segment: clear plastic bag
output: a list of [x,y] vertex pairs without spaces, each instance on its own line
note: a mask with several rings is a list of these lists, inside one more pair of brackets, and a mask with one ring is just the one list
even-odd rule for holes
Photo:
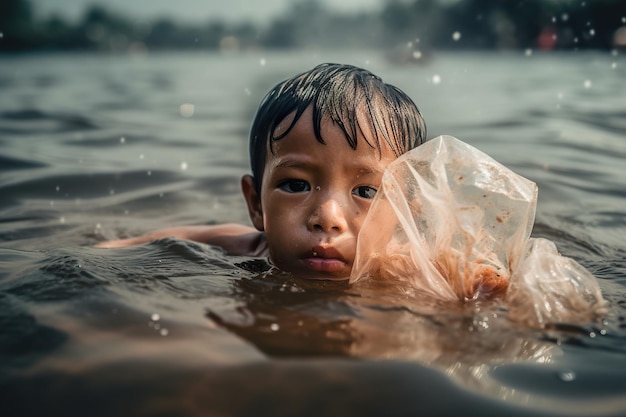
[[408,282],[416,289],[444,300],[467,300],[499,293],[525,307],[515,310],[524,316],[525,321],[544,322],[554,315],[554,310],[566,308],[561,291],[567,289],[569,296],[581,302],[572,300],[569,305],[597,306],[603,301],[595,278],[573,260],[558,255],[554,247],[547,251],[544,243],[537,245],[529,238],[534,222],[538,188],[534,183],[516,174],[484,153],[450,136],[440,136],[403,155],[386,169],[381,185],[360,232],[351,282],[367,277],[378,279],[393,279]]

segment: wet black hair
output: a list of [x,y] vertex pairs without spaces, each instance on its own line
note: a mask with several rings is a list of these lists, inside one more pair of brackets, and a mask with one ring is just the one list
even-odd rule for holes
[[[287,135],[308,107],[312,107],[313,129],[319,143],[325,144],[321,134],[321,123],[323,118],[327,117],[342,130],[349,145],[356,150],[359,131],[369,146],[382,152],[381,139],[386,142],[396,157],[421,144],[426,138],[426,126],[421,114],[413,101],[403,92],[395,86],[384,83],[381,78],[367,70],[349,65],[326,63],[279,83],[268,92],[261,102],[251,128],[249,147],[251,168],[256,191],[260,193],[269,140],[269,148],[273,153],[273,143]],[[289,127],[278,135],[274,136],[277,126],[290,114],[295,114]],[[368,138],[363,133],[364,129],[359,125],[359,112],[365,116],[369,131],[374,133],[374,138]]]

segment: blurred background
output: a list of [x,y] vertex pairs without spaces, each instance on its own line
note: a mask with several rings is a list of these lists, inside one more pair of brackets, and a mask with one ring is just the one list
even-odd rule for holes
[[329,0],[267,0],[252,2],[237,0],[226,3],[219,1],[181,0],[174,2],[163,0],[107,1],[73,0],[3,0],[0,4],[0,51],[20,51],[91,50],[117,52],[137,52],[172,49],[229,50],[285,49],[294,48],[384,48],[393,60],[410,61],[426,58],[431,49],[459,50],[516,49],[596,49],[623,48],[626,44],[626,3],[622,0],[523,0],[519,1],[497,0],[347,0],[340,2]]

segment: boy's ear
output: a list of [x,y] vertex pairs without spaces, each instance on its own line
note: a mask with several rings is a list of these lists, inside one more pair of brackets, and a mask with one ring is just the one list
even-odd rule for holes
[[264,230],[263,214],[260,195],[258,194],[254,185],[254,181],[252,175],[244,175],[241,180],[241,188],[248,207],[249,216],[255,228],[260,231]]

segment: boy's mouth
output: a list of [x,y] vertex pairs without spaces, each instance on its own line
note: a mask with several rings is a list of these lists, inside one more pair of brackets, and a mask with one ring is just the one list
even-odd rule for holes
[[339,251],[332,247],[318,245],[306,254],[303,260],[308,267],[314,271],[332,273],[344,271],[348,265],[347,261]]

